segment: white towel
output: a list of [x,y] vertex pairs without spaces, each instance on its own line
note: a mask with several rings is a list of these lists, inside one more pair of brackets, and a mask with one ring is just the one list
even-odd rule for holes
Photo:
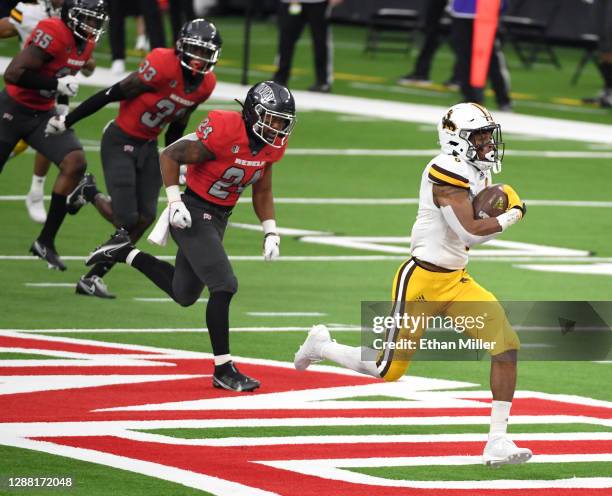
[[150,243],[159,245],[160,246],[165,246],[167,242],[168,238],[170,225],[169,220],[169,207],[167,206],[163,211],[157,221],[153,229],[149,235],[147,239]]

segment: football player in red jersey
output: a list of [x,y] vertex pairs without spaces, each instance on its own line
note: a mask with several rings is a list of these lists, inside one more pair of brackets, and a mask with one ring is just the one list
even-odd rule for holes
[[[170,123],[165,136],[166,146],[180,138],[193,111],[210,96],[216,84],[216,78],[213,71],[223,42],[215,25],[201,18],[187,22],[182,28],[175,49],[157,48],[146,57],[138,70],[114,85],[90,97],[66,116],[53,116],[47,127],[48,134],[59,133],[113,101],[121,101],[118,117],[105,128],[101,144],[101,155],[107,189],[112,202],[99,193],[92,175],[87,174],[68,198],[68,212],[74,214],[87,202],[92,202],[104,217],[110,218],[116,227],[125,229],[130,235],[132,242],[136,242],[155,219],[161,182],[157,138],[166,125]],[[78,281],[76,288],[78,294],[109,298],[113,298],[102,278],[112,267],[113,263],[102,263],[95,266]]]
[[[213,378],[213,386],[236,391],[252,391],[261,385],[258,381],[240,373],[233,364],[229,349],[229,304],[239,285],[222,243],[228,219],[241,194],[248,185],[253,185],[252,201],[255,213],[262,223],[264,234],[264,258],[269,261],[278,257],[280,240],[276,227],[272,189],[272,164],[282,159],[295,122],[295,102],[288,88],[267,80],[257,84],[248,91],[242,113],[227,111],[211,111],[196,131],[175,142],[162,152],[160,163],[169,205],[155,228],[156,232],[164,221],[170,225],[170,232],[179,247],[174,266],[135,248],[125,230],[119,230],[105,243],[92,252],[85,263],[89,265],[103,261],[122,262],[135,267],[182,306],[190,306],[198,300],[206,285],[210,294],[206,310],[206,321],[214,355],[215,367]],[[188,164],[186,191],[181,195],[179,191],[179,167],[183,162]]]
[[30,146],[60,166],[60,172],[54,185],[48,216],[41,232],[30,248],[32,253],[47,261],[51,269],[66,270],[55,248],[55,238],[67,212],[66,198],[79,182],[86,168],[85,156],[81,144],[73,131],[59,136],[45,136],[46,121],[55,114],[56,95],[74,96],[79,88],[74,76],[90,59],[96,43],[103,32],[103,27],[107,17],[105,0],[66,0],[62,6],[61,17],[44,19],[36,27],[26,42],[22,51],[11,61],[4,74],[6,86],[0,97],[0,171],[17,143],[22,137]]

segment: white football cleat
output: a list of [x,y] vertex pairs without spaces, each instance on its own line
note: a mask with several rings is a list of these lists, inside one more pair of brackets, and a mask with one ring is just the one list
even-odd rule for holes
[[532,456],[531,450],[517,447],[514,442],[506,437],[498,437],[487,442],[483,454],[483,462],[485,465],[494,467],[509,464],[519,464],[527,462]]
[[43,195],[37,194],[28,193],[25,200],[26,205],[28,213],[31,219],[35,222],[43,224],[46,222],[47,214],[45,208],[43,199]]
[[305,370],[313,363],[318,362],[323,360],[321,352],[324,345],[333,341],[332,340],[328,328],[324,325],[315,325],[310,330],[306,339],[295,354],[294,361],[294,365],[297,370]]

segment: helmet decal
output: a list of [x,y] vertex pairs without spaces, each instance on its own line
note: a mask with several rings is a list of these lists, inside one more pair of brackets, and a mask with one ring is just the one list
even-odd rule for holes
[[438,124],[438,134],[442,153],[456,156],[482,171],[493,169],[495,173],[500,171],[503,157],[504,146],[501,133],[501,126],[495,122],[490,112],[484,107],[476,103],[460,103],[450,108],[443,116]]

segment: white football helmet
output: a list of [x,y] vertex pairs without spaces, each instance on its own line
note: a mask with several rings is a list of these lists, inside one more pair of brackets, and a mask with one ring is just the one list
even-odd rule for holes
[[[438,125],[439,141],[442,153],[457,156],[479,169],[483,171],[491,169],[496,173],[500,172],[504,151],[500,125],[496,123],[488,110],[479,104],[473,103],[460,103],[450,108],[442,118]],[[493,149],[485,155],[484,159],[480,159],[478,155],[478,147],[470,139],[473,133],[484,132],[492,132],[490,143],[494,145]]]

